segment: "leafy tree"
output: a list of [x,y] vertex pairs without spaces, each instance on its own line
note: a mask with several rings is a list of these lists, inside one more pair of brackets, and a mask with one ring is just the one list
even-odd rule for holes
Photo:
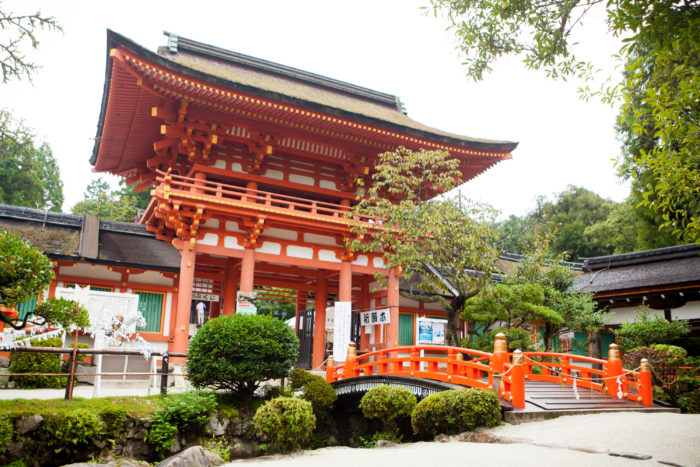
[[700,193],[699,129],[700,109],[697,93],[700,81],[700,34],[700,7],[696,1],[654,0],[554,0],[543,2],[524,2],[493,0],[431,0],[433,13],[443,13],[458,38],[458,47],[465,57],[468,75],[478,81],[500,57],[511,55],[521,56],[527,68],[544,70],[549,77],[566,79],[572,77],[590,80],[595,76],[594,64],[576,57],[572,34],[589,12],[599,4],[606,8],[609,32],[624,39],[619,56],[627,62],[625,79],[592,93],[587,85],[583,96],[599,95],[607,102],[622,101],[621,117],[636,136],[645,135],[654,141],[653,149],[634,153],[628,174],[633,177],[650,176],[641,188],[644,197],[643,203],[663,219],[663,225],[680,238],[694,240],[700,237],[700,217],[697,210]]
[[[661,239],[665,244],[654,246],[666,246],[674,243],[666,238],[674,235],[677,241],[693,241],[699,237],[698,213],[700,202],[700,127],[700,105],[696,95],[700,80],[698,73],[700,66],[700,48],[698,39],[680,37],[668,48],[648,40],[629,57],[625,69],[625,99],[618,119],[617,130],[623,145],[622,155],[618,160],[619,173],[623,178],[632,179],[632,195],[641,219],[646,219],[656,234],[655,244]],[[674,18],[674,24],[681,28],[688,28],[683,19]],[[700,23],[696,18],[687,23],[694,24],[695,36]]]
[[[35,32],[39,30],[60,31],[61,29],[54,18],[44,16],[38,11],[32,14],[16,14],[0,5],[0,28],[3,32],[3,36],[0,42],[0,71],[2,75],[2,83],[5,84],[14,79],[31,79],[32,75],[38,70],[39,66],[28,58],[23,51],[28,46],[34,49],[38,48],[39,42]],[[19,144],[26,141],[27,131],[22,125],[17,125],[11,117],[10,113],[5,110],[0,109],[0,142],[12,141]]]
[[75,204],[72,209],[72,214],[83,215],[85,214],[97,216],[103,219],[113,220],[125,222],[132,222],[137,215],[139,209],[145,209],[150,201],[150,196],[148,192],[135,193],[134,188],[124,186],[119,190],[112,190],[107,182],[102,178],[98,178],[90,183],[86,189],[83,200]]
[[[11,308],[40,294],[51,282],[55,277],[52,262],[41,252],[19,238],[6,232],[0,232],[0,306]],[[88,313],[82,306],[70,300],[55,298],[48,298],[32,313],[28,313],[20,320],[18,316],[10,316],[0,315],[1,320],[15,329],[23,329],[28,322],[36,324],[47,324],[69,330],[73,325],[83,328],[89,325]]]
[[[355,251],[383,251],[387,270],[394,268],[401,271],[406,279],[415,278],[410,289],[401,292],[405,296],[422,302],[439,302],[447,316],[446,339],[451,346],[459,343],[455,322],[466,300],[475,295],[490,281],[497,254],[495,247],[496,234],[491,227],[495,214],[492,209],[461,198],[455,199],[436,195],[456,187],[460,182],[459,162],[444,152],[422,150],[417,153],[402,147],[395,151],[381,153],[365,196],[358,197],[358,203],[350,214],[357,219],[369,218],[377,220],[373,224],[356,222],[351,226],[356,238],[348,246]],[[379,274],[377,279],[386,280],[386,276]]]
[[463,318],[481,324],[488,324],[498,321],[506,328],[515,327],[529,326],[542,322],[549,322],[560,324],[563,320],[557,312],[544,305],[545,295],[543,287],[535,283],[524,283],[520,284],[499,284],[483,289],[481,293],[467,301],[464,309]]
[[21,129],[23,140],[17,141],[9,137],[0,140],[0,203],[2,203],[61,212],[63,201],[62,184],[57,163],[49,146],[45,142],[36,149],[34,139],[34,135],[26,129]]
[[538,284],[543,288],[544,294],[543,304],[560,316],[561,320],[545,320],[541,321],[545,351],[552,351],[554,347],[554,339],[563,334],[574,331],[583,331],[597,339],[599,330],[603,328],[608,318],[607,312],[598,309],[592,293],[576,293],[572,291],[575,274],[570,266],[560,261],[561,257],[549,260],[551,236],[538,238],[531,252],[516,266],[513,276],[509,279],[516,283],[533,283]]
[[620,342],[621,346],[624,350],[630,350],[640,347],[649,347],[653,344],[667,344],[684,335],[689,333],[690,329],[687,321],[667,321],[658,315],[651,316],[648,306],[642,306],[637,310],[634,322],[626,323],[622,323],[619,329],[615,330],[616,340]]
[[267,287],[258,292],[258,299],[256,303],[258,314],[272,316],[281,320],[286,321],[294,317],[296,313],[296,307],[294,302],[296,301],[296,290],[273,287]]

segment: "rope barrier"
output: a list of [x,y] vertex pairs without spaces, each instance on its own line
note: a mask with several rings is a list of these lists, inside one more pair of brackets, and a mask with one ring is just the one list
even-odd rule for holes
[[[641,368],[641,366],[631,370],[626,370],[620,375],[613,376],[607,377],[603,377],[602,375],[595,379],[591,378],[578,377],[571,375],[563,375],[573,379],[577,379],[580,381],[586,381],[595,382],[598,380],[608,380],[615,379],[619,377],[638,372]],[[526,358],[533,364],[551,370],[551,366],[544,365],[540,362],[535,361],[530,358],[526,356]],[[560,365],[558,368],[562,368]]]

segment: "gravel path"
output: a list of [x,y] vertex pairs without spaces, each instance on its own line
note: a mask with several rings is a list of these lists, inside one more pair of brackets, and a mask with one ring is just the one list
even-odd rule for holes
[[[526,438],[534,443],[500,444],[469,443],[455,441],[444,443],[415,443],[380,449],[329,448],[283,456],[274,456],[234,462],[226,465],[258,464],[262,467],[302,467],[328,466],[387,467],[441,467],[473,465],[518,467],[523,466],[540,467],[544,465],[589,466],[641,466],[660,465],[658,461],[665,461],[688,467],[700,466],[700,415],[684,415],[669,413],[633,413],[629,412],[561,417],[551,420],[514,425],[505,425],[486,431],[500,437]],[[652,459],[642,460],[610,456],[607,451],[621,451],[650,455]]]

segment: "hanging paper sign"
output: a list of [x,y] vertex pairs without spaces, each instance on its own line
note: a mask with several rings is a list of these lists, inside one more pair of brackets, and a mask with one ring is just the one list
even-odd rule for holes
[[347,348],[350,342],[352,318],[351,306],[351,302],[335,302],[334,313],[334,335],[333,339],[334,343],[333,348],[333,357],[336,362],[345,362],[347,353]]
[[326,309],[325,322],[325,330],[328,331],[333,331],[334,329],[334,321],[335,311],[334,313],[335,308],[333,307],[327,307]]
[[195,301],[216,302],[220,301],[220,296],[215,294],[199,293],[192,292],[192,300]]
[[390,324],[390,310],[388,309],[373,310],[365,312],[360,313],[361,317],[361,324],[364,326],[370,326],[380,324]]
[[257,293],[253,292],[249,292],[237,291],[237,300],[236,313],[243,314],[257,314],[257,309],[256,305],[257,297]]

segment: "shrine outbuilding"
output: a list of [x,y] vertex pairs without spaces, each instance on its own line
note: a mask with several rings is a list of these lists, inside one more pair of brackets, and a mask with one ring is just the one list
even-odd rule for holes
[[[379,154],[401,146],[414,150],[444,150],[459,159],[464,181],[470,180],[511,155],[518,143],[470,138],[430,128],[408,117],[398,97],[166,33],[169,42],[155,53],[112,31],[108,31],[105,85],[94,150],[90,162],[96,171],[118,175],[138,191],[150,190],[152,199],[127,243],[110,245],[111,223],[65,216],[65,222],[98,222],[100,250],[119,250],[130,258],[120,267],[74,259],[59,261],[59,280],[79,282],[70,271],[103,269],[120,278],[108,280],[88,273],[79,283],[136,290],[130,267],[138,267],[138,277],[159,277],[152,285],[165,294],[159,331],[171,351],[186,352],[194,299],[204,300],[212,316],[244,310],[257,293],[281,288],[296,291],[297,331],[302,343],[300,365],[317,368],[325,359],[331,339],[337,355],[343,355],[350,338],[362,349],[416,343],[416,318],[445,318],[438,305],[413,302],[399,296],[399,278],[395,271],[387,271],[388,287],[375,283],[374,274],[385,267],[381,252],[356,254],[344,246],[351,234],[346,216],[358,195],[358,180],[370,178]],[[374,310],[383,319],[361,326],[360,313]],[[154,263],[144,268],[139,259]]]

